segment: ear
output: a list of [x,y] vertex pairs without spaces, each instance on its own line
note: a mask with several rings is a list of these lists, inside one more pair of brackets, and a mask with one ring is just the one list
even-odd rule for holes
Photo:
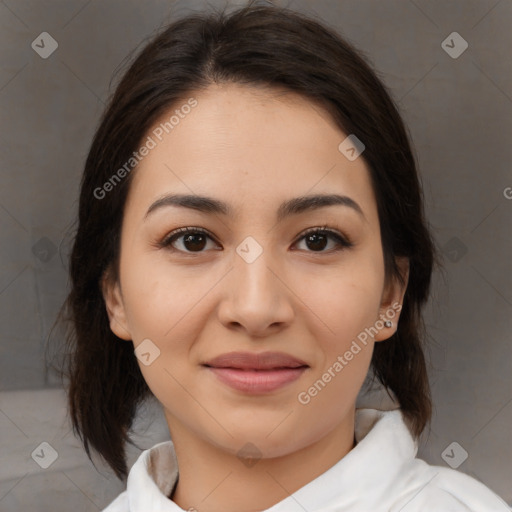
[[374,339],[377,342],[387,340],[396,332],[405,294],[407,287],[409,275],[409,259],[405,257],[398,257],[396,260],[403,283],[397,277],[393,278],[386,282],[382,296],[379,312],[379,319],[383,322],[388,321],[392,322],[392,326],[388,327],[384,326],[378,332]]
[[104,298],[112,332],[121,339],[128,340],[132,340],[126,317],[124,304],[119,282],[111,277],[110,270],[104,273],[101,281],[102,293]]

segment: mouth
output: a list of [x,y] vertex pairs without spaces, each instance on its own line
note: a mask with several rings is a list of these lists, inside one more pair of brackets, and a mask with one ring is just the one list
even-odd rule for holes
[[235,390],[250,394],[263,394],[277,390],[298,379],[309,366],[304,361],[284,353],[276,352],[253,353],[247,352],[234,352],[221,355],[202,364],[222,382]]

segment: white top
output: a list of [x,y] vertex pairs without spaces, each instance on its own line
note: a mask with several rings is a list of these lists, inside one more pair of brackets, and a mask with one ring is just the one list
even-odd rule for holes
[[[383,411],[367,409],[356,409],[355,434],[356,446],[332,467],[285,499],[269,508],[265,512],[462,512],[511,512],[511,508],[499,497],[479,481],[463,473],[446,467],[432,466],[416,457],[418,447],[403,419],[400,410]],[[142,452],[130,471],[127,481],[127,490],[120,494],[103,512],[184,512],[181,508],[168,498],[177,480],[178,474],[177,460],[172,442],[166,441]]]

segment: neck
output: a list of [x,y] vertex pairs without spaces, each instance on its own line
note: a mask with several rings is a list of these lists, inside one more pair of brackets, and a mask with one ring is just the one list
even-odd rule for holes
[[240,458],[198,437],[183,425],[168,419],[179,467],[179,479],[171,497],[174,502],[184,510],[199,510],[203,512],[245,512],[266,510],[287,497],[319,476],[333,466],[355,446],[354,431],[355,412],[353,409],[344,422],[315,442],[295,452],[280,457],[241,462]]

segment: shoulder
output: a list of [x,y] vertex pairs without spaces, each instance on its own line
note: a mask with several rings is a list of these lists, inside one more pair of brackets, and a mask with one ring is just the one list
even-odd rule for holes
[[[372,504],[363,510],[382,510],[388,512],[512,512],[510,506],[489,488],[476,479],[462,472],[443,466],[432,465],[417,457],[417,442],[413,437],[400,409],[385,411],[361,408],[357,410],[355,434],[359,444],[353,449],[354,458],[350,459],[350,452],[346,457],[346,462],[351,461],[352,467],[360,468],[357,474],[360,479],[366,477],[369,488],[373,491],[366,501]],[[356,455],[358,460],[354,463]]]
[[129,512],[127,492],[125,491],[118,495],[116,499],[109,504],[102,512]]
[[496,494],[482,483],[469,475],[449,468],[438,466],[431,466],[419,459],[415,458],[406,490],[390,510],[390,512],[436,512],[441,510],[445,512],[511,512],[511,508]]

